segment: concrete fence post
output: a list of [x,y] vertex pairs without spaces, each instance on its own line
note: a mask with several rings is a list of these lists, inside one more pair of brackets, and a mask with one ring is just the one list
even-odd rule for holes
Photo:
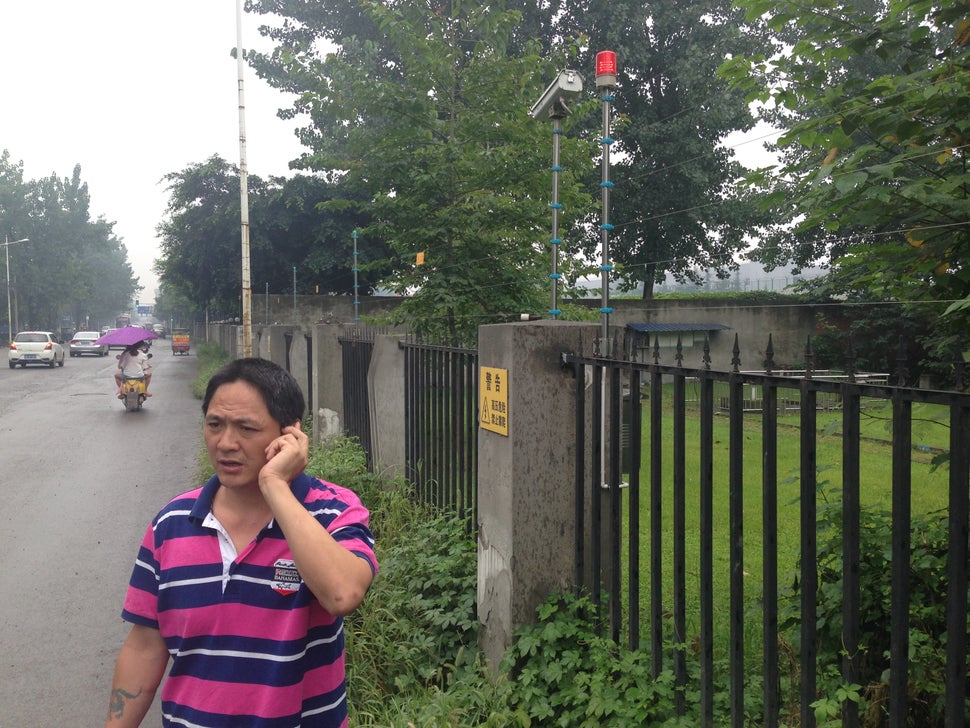
[[[480,645],[494,671],[517,628],[534,620],[536,608],[551,594],[571,590],[574,578],[574,510],[575,434],[574,381],[572,372],[561,366],[561,352],[581,350],[581,341],[592,342],[598,331],[597,324],[559,321],[541,321],[482,326],[479,330],[479,369],[505,380],[507,402],[507,435],[479,427],[478,613],[481,624]],[[483,417],[489,417],[487,405],[481,402]],[[490,397],[483,385],[480,399]]]

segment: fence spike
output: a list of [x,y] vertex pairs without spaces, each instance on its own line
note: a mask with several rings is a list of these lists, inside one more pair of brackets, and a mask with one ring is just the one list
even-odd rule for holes
[[705,334],[703,350],[703,361],[705,370],[710,370],[711,368],[710,343],[709,336],[706,332]]
[[856,351],[855,353],[853,338],[850,336],[848,344],[848,349],[846,355],[846,368],[849,382],[854,383],[856,380]]
[[964,350],[962,344],[958,341],[955,347],[953,360],[954,372],[954,390],[964,393],[967,389],[966,372],[967,368],[963,355]]
[[739,374],[741,361],[740,357],[739,336],[736,332],[734,340],[734,343],[732,351],[732,371]]
[[660,355],[659,336],[655,335],[654,339],[653,352],[653,356],[654,364],[660,364]]
[[812,379],[814,370],[814,353],[812,347],[812,338],[810,334],[806,339],[805,356],[805,379]]
[[682,335],[678,334],[675,357],[676,358],[677,366],[682,369],[683,366],[683,354]]
[[774,367],[774,355],[772,334],[770,332],[765,354],[764,367],[766,375],[767,374],[771,375]]
[[903,336],[899,336],[899,341],[897,357],[897,385],[901,387],[906,386],[906,382],[908,378],[908,374],[907,359],[905,349],[905,340]]
[[638,342],[639,344],[639,338],[635,332],[627,331],[625,334],[627,352],[629,361],[636,362],[640,360]]

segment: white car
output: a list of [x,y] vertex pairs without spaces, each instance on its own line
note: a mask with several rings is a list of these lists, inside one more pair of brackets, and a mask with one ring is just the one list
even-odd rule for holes
[[101,335],[95,331],[79,331],[74,334],[69,344],[70,357],[78,357],[87,353],[99,356],[105,356],[108,352],[108,346],[103,344],[95,344],[95,342]]
[[23,368],[30,364],[43,364],[51,367],[64,365],[65,353],[64,348],[52,332],[44,331],[24,331],[16,334],[8,349],[8,363],[11,370],[19,364]]

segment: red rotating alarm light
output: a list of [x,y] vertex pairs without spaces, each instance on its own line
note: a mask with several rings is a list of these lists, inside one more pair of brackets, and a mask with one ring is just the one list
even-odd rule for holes
[[596,54],[595,69],[595,82],[597,88],[608,88],[617,86],[617,60],[616,53],[612,51],[601,51]]

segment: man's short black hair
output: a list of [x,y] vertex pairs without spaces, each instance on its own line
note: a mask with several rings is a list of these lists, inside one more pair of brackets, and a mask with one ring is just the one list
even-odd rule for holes
[[271,361],[259,358],[240,358],[232,361],[222,367],[213,374],[208,383],[202,405],[203,414],[207,413],[210,401],[220,386],[238,381],[243,381],[255,387],[260,393],[271,416],[282,426],[288,426],[302,419],[305,408],[304,396],[296,380],[283,368]]

